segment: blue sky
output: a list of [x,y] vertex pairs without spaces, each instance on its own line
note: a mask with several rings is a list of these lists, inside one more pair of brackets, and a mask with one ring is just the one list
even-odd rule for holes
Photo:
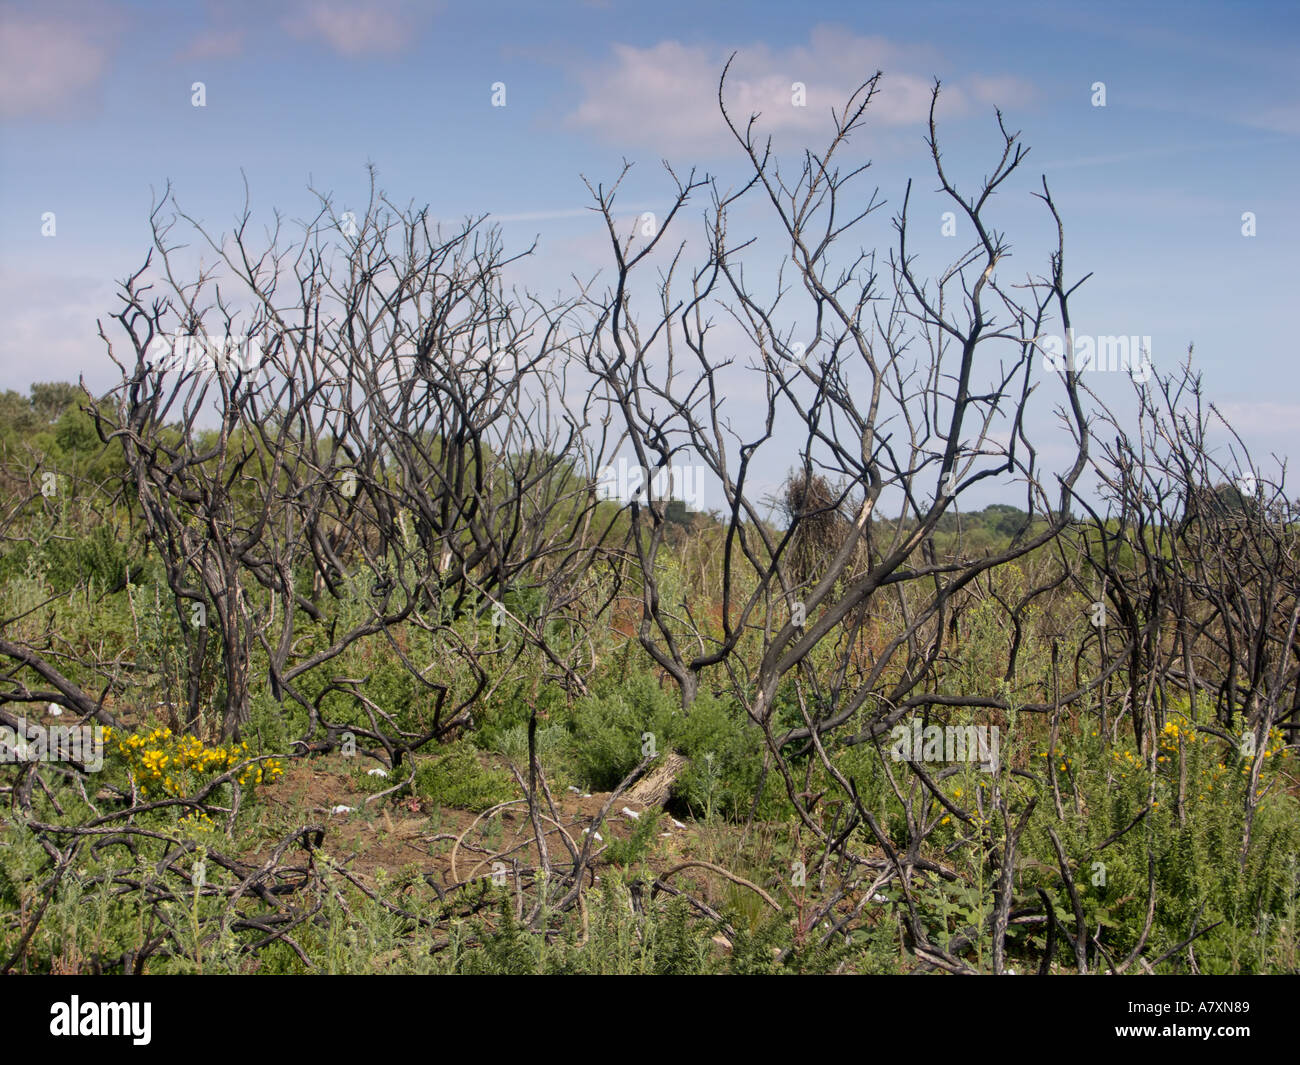
[[[1043,210],[1028,196],[1045,173],[1066,223],[1068,264],[1075,274],[1094,273],[1073,308],[1080,333],[1150,335],[1155,369],[1170,368],[1192,343],[1209,391],[1258,453],[1299,454],[1300,370],[1286,318],[1300,288],[1300,211],[1294,196],[1300,149],[1300,12],[1288,3],[771,3],[707,2],[408,3],[391,0],[189,3],[0,2],[0,313],[0,389],[83,375],[93,388],[113,379],[93,322],[114,309],[114,283],[143,262],[151,196],[170,180],[183,207],[220,231],[241,207],[245,175],[257,216],[306,214],[308,181],[346,206],[363,202],[370,162],[392,200],[428,204],[438,218],[492,212],[512,244],[541,239],[526,280],[543,290],[607,261],[581,176],[610,181],[625,157],[637,163],[620,200],[630,213],[668,203],[660,158],[739,181],[743,161],[721,132],[714,94],[718,72],[732,50],[737,98],[762,110],[783,149],[822,141],[829,109],[878,68],[885,84],[860,150],[887,205],[868,235],[889,243],[888,221],[909,176],[917,178],[919,205],[933,186],[922,140],[929,82],[938,76],[945,85],[941,130],[947,166],[967,188],[988,170],[997,147],[996,106],[1031,149],[1022,174],[1000,199],[998,220],[1016,246],[1017,268],[1041,270],[1047,245]],[[772,102],[796,79],[807,84],[808,107],[797,112]],[[505,82],[507,107],[491,107],[492,83]],[[191,85],[205,85],[206,107],[191,106]],[[1105,82],[1106,107],[1093,107],[1093,83]],[[44,212],[55,212],[56,236],[41,235]],[[1254,212],[1256,236],[1242,236],[1242,213]],[[1098,380],[1098,392],[1125,389],[1125,381]]]

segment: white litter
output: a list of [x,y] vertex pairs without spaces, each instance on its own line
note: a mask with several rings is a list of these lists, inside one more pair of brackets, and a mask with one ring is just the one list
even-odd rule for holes
[[575,794],[581,795],[580,789],[574,786],[570,785],[567,790]]
[[388,777],[388,772],[381,768],[374,768],[367,771],[368,776],[384,778]]
[[61,716],[63,712],[62,708],[51,702],[48,706],[48,712],[53,716]]
[[354,808],[344,805],[337,805],[332,808],[331,813],[336,814],[345,814],[353,811]]
[[674,819],[672,819],[672,823],[676,828],[680,829],[684,829],[687,827],[682,823]]
[[[593,838],[599,842],[603,842],[603,838],[599,832],[595,832]],[[583,828],[583,834],[585,835],[590,832],[590,828]]]
[[621,811],[622,814],[629,817],[634,820],[639,820],[640,814],[625,806]]

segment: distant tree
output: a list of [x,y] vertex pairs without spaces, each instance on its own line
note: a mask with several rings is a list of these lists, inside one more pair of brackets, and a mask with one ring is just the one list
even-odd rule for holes
[[31,388],[31,405],[36,416],[42,423],[47,424],[57,421],[65,412],[75,409],[85,397],[78,385],[65,382],[50,382],[48,383],[32,383]]
[[40,424],[40,420],[29,399],[18,392],[11,390],[0,393],[0,438],[7,439],[20,438],[36,430]]

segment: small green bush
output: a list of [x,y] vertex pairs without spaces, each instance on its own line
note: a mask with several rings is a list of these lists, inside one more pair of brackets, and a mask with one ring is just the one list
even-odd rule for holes
[[604,859],[614,865],[629,866],[639,861],[646,856],[658,833],[661,811],[647,808],[636,823],[632,833],[625,839],[611,839],[604,853]]
[[[574,709],[573,726],[576,769],[581,780],[592,789],[611,790],[642,760],[647,734],[653,735],[657,751],[678,750],[691,761],[674,788],[674,806],[691,814],[715,812],[727,817],[745,816],[752,805],[762,769],[763,747],[762,737],[735,702],[702,690],[687,713],[682,710],[674,691],[664,691],[650,673],[633,673],[617,685],[581,700]],[[784,791],[778,788],[764,795],[764,803],[783,802]]]
[[[581,780],[594,790],[612,790],[641,760],[642,736],[644,732],[656,732],[656,724],[670,720],[672,701],[648,673],[632,673],[620,684],[608,684],[577,703],[573,717],[576,767]],[[667,746],[668,734],[661,724],[656,739],[657,748],[663,749]]]
[[502,770],[483,766],[473,746],[463,740],[448,746],[442,755],[419,766],[415,774],[414,789],[417,796],[432,804],[479,812],[516,797],[517,789],[511,777]]

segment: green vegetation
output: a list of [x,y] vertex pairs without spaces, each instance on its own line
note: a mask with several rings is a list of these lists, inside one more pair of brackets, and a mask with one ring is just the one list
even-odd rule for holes
[[[77,826],[138,795],[165,803],[129,818],[134,860],[111,848],[78,848],[73,866],[53,870],[36,837],[8,818],[0,832],[0,956],[17,950],[38,899],[49,891],[52,903],[18,953],[22,971],[278,972],[633,973],[908,971],[895,919],[908,905],[895,881],[835,936],[813,935],[805,922],[831,900],[816,849],[743,706],[724,685],[702,688],[689,708],[633,642],[606,624],[583,693],[543,681],[550,663],[538,650],[470,612],[448,631],[503,651],[469,727],[381,773],[366,773],[387,757],[372,736],[425,734],[440,711],[482,689],[438,633],[404,629],[399,646],[408,660],[437,662],[421,679],[379,639],[361,640],[296,685],[337,739],[349,730],[380,759],[305,758],[294,737],[312,732],[306,707],[259,688],[241,747],[217,743],[220,717],[204,717],[189,734],[166,707],[185,656],[185,635],[154,563],[133,541],[124,511],[67,496],[43,499],[0,558],[4,616],[33,610],[79,646],[115,642],[134,651],[114,680],[114,706],[137,707],[141,731],[110,736],[99,798],[59,776],[30,800],[38,817]],[[832,793],[839,773],[888,833],[904,838],[910,816],[930,824],[925,846],[950,873],[917,873],[909,896],[929,937],[979,970],[990,967],[997,859],[1018,824],[992,803],[994,784],[1011,807],[1060,805],[1059,817],[1032,820],[1017,840],[1020,896],[1041,898],[1072,928],[1075,900],[1060,872],[1063,857],[1085,921],[1116,960],[1139,948],[1162,970],[1183,968],[1187,952],[1173,951],[1194,929],[1196,966],[1204,973],[1294,972],[1300,953],[1300,814],[1292,749],[1276,728],[1264,742],[1259,769],[1215,730],[1213,708],[1169,700],[1155,746],[1137,746],[1125,717],[1112,717],[1105,730],[1087,702],[1052,724],[1042,714],[996,715],[1004,736],[999,774],[965,763],[939,773],[933,795],[906,788],[885,743],[830,743],[828,765],[796,741],[785,752],[803,798]],[[432,886],[415,852],[408,866],[377,865],[359,879],[326,835],[314,845],[310,892],[320,892],[318,916],[284,939],[265,940],[237,915],[268,904],[213,888],[238,882],[238,855],[267,854],[312,818],[284,805],[297,772],[335,791],[358,824],[381,828],[390,811],[420,810],[428,823],[423,863],[443,870],[455,843],[462,886],[454,896]],[[511,853],[510,836],[528,817],[526,801],[508,767],[528,778],[530,717],[535,714],[533,748],[560,806],[615,789],[653,750],[685,757],[663,809],[593,823],[572,810],[560,818],[578,848],[583,824],[602,835],[599,882],[584,922],[559,909],[522,922],[513,901],[514,865],[493,880],[478,854]],[[51,466],[99,475],[112,463],[85,432],[71,389],[45,386],[23,405],[10,393],[3,441],[9,492]],[[1005,670],[1011,638],[991,597],[962,610],[941,691],[983,690]],[[939,522],[933,544],[939,554],[1002,550],[1027,528],[1023,511],[997,506]],[[1048,684],[1051,663],[1043,641],[1060,609],[1027,614],[1012,705]],[[1033,923],[1012,928],[1006,948],[1023,966],[1069,967],[1072,947]],[[185,798],[232,766],[240,797],[236,821]],[[360,587],[303,632],[302,655],[327,644],[322,628],[365,616]],[[808,807],[826,832],[860,834],[843,803]],[[121,905],[121,884],[144,861],[155,902]],[[694,876],[717,919],[705,919],[671,888]],[[1014,595],[1042,557],[1038,552],[1000,576],[1002,595]],[[217,647],[199,675],[203,701],[222,699]],[[796,687],[781,688],[776,718],[792,728],[800,720]],[[708,584],[681,572],[673,578],[704,609]],[[430,954],[414,914],[428,914],[442,945]],[[718,535],[717,526],[697,518],[682,548]],[[98,672],[67,662],[68,677],[92,688]],[[143,962],[138,958],[162,918],[168,930]],[[946,714],[945,724],[988,722],[977,712]],[[1150,930],[1143,936],[1150,877],[1157,898]],[[503,805],[507,813],[476,822],[454,820]],[[513,613],[529,613],[526,592],[507,600]],[[660,880],[683,861],[705,863]],[[1250,846],[1240,852],[1250,809]],[[556,934],[533,935],[538,919]],[[216,792],[228,811],[233,791]]]

